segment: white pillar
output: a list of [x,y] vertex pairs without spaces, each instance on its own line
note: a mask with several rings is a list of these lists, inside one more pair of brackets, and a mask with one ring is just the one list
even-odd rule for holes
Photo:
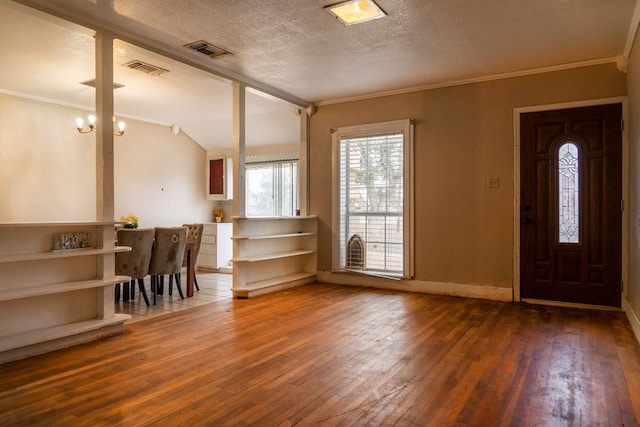
[[245,127],[246,93],[246,88],[242,83],[233,82],[233,158],[233,178],[234,182],[233,189],[233,216],[246,216],[245,201],[245,139],[246,131]]

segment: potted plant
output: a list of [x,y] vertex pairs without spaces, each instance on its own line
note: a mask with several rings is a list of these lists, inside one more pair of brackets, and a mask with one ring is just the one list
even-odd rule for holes
[[217,208],[213,210],[213,215],[215,222],[221,222],[225,215],[223,211],[220,209]]
[[119,220],[125,222],[124,227],[125,228],[135,229],[138,228],[138,217],[132,213],[127,214],[129,215],[124,215],[119,218]]

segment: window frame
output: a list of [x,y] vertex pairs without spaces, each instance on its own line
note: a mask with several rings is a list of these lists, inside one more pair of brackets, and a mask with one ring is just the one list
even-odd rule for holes
[[340,264],[340,214],[341,210],[340,201],[340,142],[344,139],[368,137],[400,133],[404,134],[403,145],[403,195],[404,199],[403,212],[403,266],[402,279],[414,278],[414,208],[415,204],[414,195],[414,167],[413,163],[414,137],[414,125],[412,119],[398,120],[360,125],[348,126],[331,129],[332,135],[332,265],[332,271],[339,272],[347,271],[354,273],[398,279],[398,276],[376,272],[359,271],[343,268]]
[[[277,206],[276,211],[273,215],[268,215],[269,218],[273,216],[278,217],[280,216],[285,217],[296,216],[296,212],[299,211],[299,200],[300,196],[299,191],[299,184],[300,162],[298,158],[290,158],[292,159],[276,160],[249,161],[245,163],[245,194],[249,194],[246,187],[249,183],[248,174],[251,169],[256,169],[260,168],[271,167],[271,173],[276,174],[275,169],[277,166],[280,170],[278,173],[282,174],[283,166],[287,164],[292,164],[292,171],[295,170],[295,177],[292,178],[291,183],[293,187],[292,191],[291,210],[291,214],[285,214],[281,211],[283,198],[281,190],[282,190],[282,185],[279,186],[277,196],[276,198],[279,203],[277,205],[274,201],[274,207]],[[266,217],[262,215],[251,215],[247,212],[247,217]],[[249,210],[248,202],[249,203],[248,197],[246,197],[246,210]],[[282,184],[283,180],[279,183]]]

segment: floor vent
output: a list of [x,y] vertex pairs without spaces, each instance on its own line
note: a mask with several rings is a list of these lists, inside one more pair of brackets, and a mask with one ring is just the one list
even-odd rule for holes
[[147,74],[154,75],[160,75],[164,73],[169,72],[169,70],[156,66],[138,60],[134,60],[123,64],[123,66],[143,72]]
[[[93,88],[97,87],[96,86],[96,80],[94,79],[90,79],[79,83]],[[126,86],[123,84],[113,82],[113,90]]]
[[230,54],[230,52],[215,46],[207,41],[200,40],[183,46],[208,56],[212,58],[218,58],[225,55]]
[[358,234],[352,235],[347,244],[347,261],[346,265],[347,269],[354,270],[365,270],[366,264],[366,245],[364,239]]

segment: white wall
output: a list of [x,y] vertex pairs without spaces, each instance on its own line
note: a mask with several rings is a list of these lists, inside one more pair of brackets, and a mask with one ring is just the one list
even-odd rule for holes
[[[88,220],[95,220],[95,134],[80,134],[75,130],[75,117],[89,115],[87,111],[0,94],[0,222]],[[141,227],[172,226],[190,222],[210,221],[213,204],[205,200],[205,151],[183,133],[175,137],[166,126],[126,119],[127,129],[124,137],[114,137],[115,218],[133,211],[139,218]]]

